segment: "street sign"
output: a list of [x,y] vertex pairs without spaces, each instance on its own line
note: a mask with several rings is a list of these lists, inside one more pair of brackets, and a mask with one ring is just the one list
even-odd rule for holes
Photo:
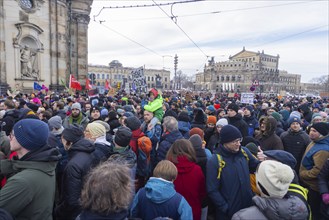
[[258,80],[254,80],[252,84],[254,86],[259,86],[259,81]]

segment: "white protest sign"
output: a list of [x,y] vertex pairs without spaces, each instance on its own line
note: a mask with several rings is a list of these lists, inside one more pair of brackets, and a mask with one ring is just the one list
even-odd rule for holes
[[136,69],[135,69],[131,72],[133,84],[133,89],[137,91],[135,92],[145,92],[147,87],[146,80],[144,75],[144,71],[143,67],[141,67]]
[[255,104],[253,103],[254,99],[254,94],[252,93],[241,93],[241,103],[248,104]]

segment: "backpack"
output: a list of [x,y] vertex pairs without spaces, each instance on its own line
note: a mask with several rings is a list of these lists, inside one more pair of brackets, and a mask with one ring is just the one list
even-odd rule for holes
[[137,143],[137,165],[136,174],[143,177],[149,177],[151,173],[151,159],[150,155],[152,148],[152,143],[149,137],[145,136],[141,136],[143,137],[138,138]]
[[289,186],[288,193],[286,194],[291,195],[292,195],[296,196],[302,200],[305,204],[307,208],[309,213],[308,220],[310,220],[312,219],[312,215],[310,206],[307,201],[308,196],[308,189],[305,188],[297,184],[291,183]]
[[[218,170],[218,174],[217,179],[220,179],[221,174],[222,170],[225,166],[226,164],[221,155],[220,154],[216,154],[218,159],[219,166]],[[247,162],[249,162],[249,157],[248,155],[242,147],[241,150],[241,151],[245,158],[246,158]]]

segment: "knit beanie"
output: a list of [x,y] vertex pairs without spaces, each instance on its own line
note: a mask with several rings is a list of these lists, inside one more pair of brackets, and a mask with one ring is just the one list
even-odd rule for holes
[[202,129],[195,127],[196,128],[192,128],[189,133],[190,137],[195,134],[199,135],[202,140],[204,140],[204,133]]
[[282,118],[282,116],[277,112],[272,112],[271,115],[273,117],[277,120],[275,121],[280,121]]
[[[290,184],[294,178],[294,174],[292,170],[289,166],[279,162],[272,160],[267,160],[260,163],[259,167],[256,173],[256,182],[262,196],[267,197],[279,198],[283,198],[286,194],[288,190]],[[265,190],[267,191],[268,195],[266,195]]]
[[121,147],[125,147],[129,145],[132,135],[132,133],[130,129],[126,127],[119,127],[115,133],[114,141],[117,145]]
[[223,144],[231,142],[239,138],[242,138],[242,135],[240,131],[234,126],[230,125],[226,125],[225,127],[224,125],[220,132],[220,138],[221,138],[220,142]]
[[222,126],[222,127],[229,124],[228,123],[228,122],[226,118],[222,118],[218,120],[216,124],[216,126]]
[[302,124],[301,119],[295,116],[290,117],[292,116],[290,116],[288,120],[288,124],[289,128],[290,126],[293,122],[297,122],[301,125]]
[[110,131],[110,125],[108,123],[101,120],[96,120],[92,122],[94,123],[98,123],[104,126],[107,133],[108,132]]
[[57,115],[52,117],[48,120],[49,129],[52,130],[54,129],[52,128],[58,129],[62,128],[62,120],[60,116]]
[[201,148],[202,146],[202,140],[200,136],[196,134],[192,135],[189,139],[189,140],[194,148]]
[[312,123],[314,119],[321,119],[322,121],[322,117],[320,113],[313,113],[312,116]]
[[124,107],[123,105],[123,109],[126,111],[124,112],[132,112],[133,114],[133,109],[131,105],[126,105]]
[[93,122],[94,123],[89,123],[86,128],[87,129],[88,129],[91,135],[95,138],[103,136],[107,135],[106,134],[106,130],[104,126],[102,124]]
[[293,116],[300,118],[298,119],[301,119],[301,115],[298,111],[294,111],[290,113],[290,117],[294,117]]
[[49,129],[48,125],[44,122],[40,120],[36,119],[22,119],[15,124],[13,128],[15,138],[22,147],[30,151],[38,150],[47,144],[48,137],[49,133]]
[[79,109],[77,110],[81,111],[81,104],[77,102],[73,104],[72,103],[71,109]]
[[95,111],[95,110],[100,112],[101,114],[101,109],[97,106],[92,106],[94,107],[90,108],[90,116],[92,112]]
[[232,103],[228,105],[227,109],[230,109],[236,112],[237,113],[238,113],[239,107],[237,104],[233,103]]
[[128,118],[128,117],[132,117],[135,115],[131,112],[126,112],[122,115]]
[[249,106],[244,107],[252,113],[254,112],[254,110],[253,106],[247,105]]
[[139,119],[135,116],[131,116],[133,117],[129,117],[125,119],[125,123],[128,128],[132,130],[130,131],[134,131],[140,128],[141,127],[141,123]]
[[69,125],[68,127],[64,129],[62,133],[62,137],[67,141],[74,143],[78,141],[84,137],[84,135],[82,127],[75,125]]
[[255,156],[257,156],[258,150],[258,148],[255,143],[251,142],[249,143],[244,147],[248,148],[249,151]]
[[183,111],[179,113],[178,117],[178,121],[180,121],[189,122],[189,118],[188,113],[187,111]]
[[212,111],[210,112],[214,112],[215,111],[215,107],[213,105],[209,105],[207,108],[207,110]]
[[100,113],[102,115],[100,116],[107,117],[108,115],[108,110],[105,108],[103,108]]
[[215,103],[214,106],[214,107],[217,111],[220,107],[220,104],[219,103]]
[[215,116],[208,116],[207,123],[208,124],[214,124],[215,125],[217,120]]
[[325,122],[318,122],[320,123],[316,123],[311,126],[311,128],[313,128],[317,131],[323,136],[324,136],[328,135],[329,131],[329,124]]

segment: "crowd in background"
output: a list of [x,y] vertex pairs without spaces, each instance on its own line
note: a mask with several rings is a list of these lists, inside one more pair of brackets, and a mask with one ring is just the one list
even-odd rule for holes
[[329,219],[329,100],[291,97],[280,98],[255,96],[252,104],[243,104],[238,96],[232,97],[217,94],[167,91],[162,93],[153,88],[148,93],[139,94],[120,91],[113,95],[98,95],[91,97],[83,93],[22,94],[4,97],[0,101],[0,219],[147,219],[311,219]]

